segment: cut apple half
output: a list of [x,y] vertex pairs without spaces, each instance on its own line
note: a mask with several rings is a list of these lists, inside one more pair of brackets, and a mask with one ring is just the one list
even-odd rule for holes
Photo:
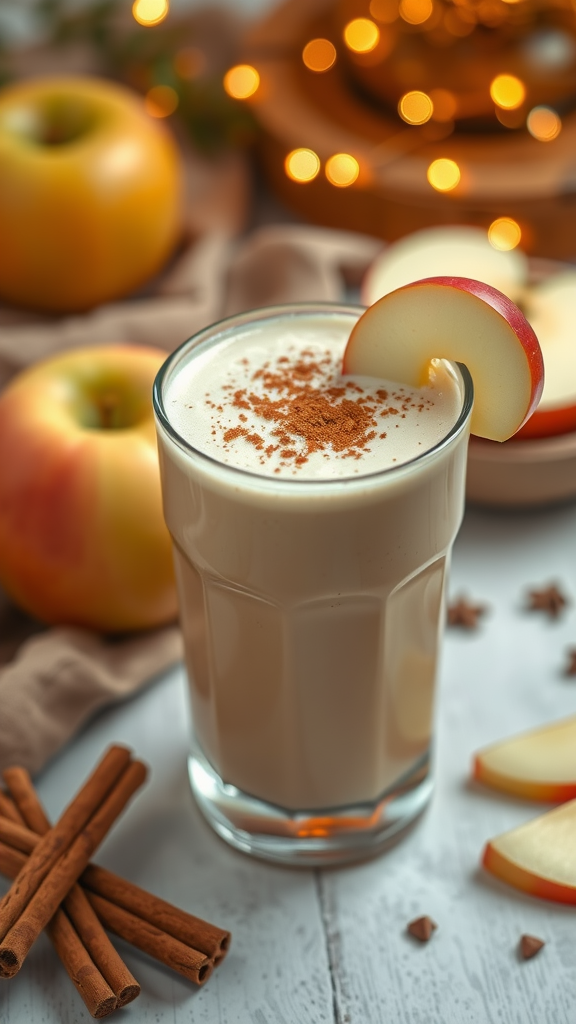
[[568,271],[551,278],[542,284],[532,288],[527,294],[525,302],[526,314],[540,341],[545,364],[546,378],[541,400],[535,412],[518,434],[518,439],[549,436],[576,431],[576,271]]
[[505,251],[495,249],[489,241],[486,231],[478,227],[455,225],[451,226],[428,228],[414,232],[391,244],[374,260],[362,283],[361,293],[364,304],[370,305],[386,294],[413,281],[434,276],[461,276],[483,281],[508,295],[513,301],[518,301],[523,295],[528,275],[528,259],[520,249]]
[[504,441],[515,433],[533,412],[541,396],[544,377],[542,353],[535,333],[521,311],[507,296],[485,283],[461,277],[437,277],[414,282],[387,294],[367,309],[353,328],[344,353],[342,373],[375,377],[415,387],[422,387],[429,380],[432,359],[445,359],[466,364],[474,383],[475,400],[471,423],[472,433],[491,440]]
[[516,736],[485,748],[475,755],[473,766],[473,776],[479,781],[493,788],[528,799],[559,803],[576,798],[576,715]]
[[567,904],[576,904],[576,800],[572,800],[523,825],[503,834],[488,842],[483,853],[482,864],[492,874],[508,884],[533,896]]

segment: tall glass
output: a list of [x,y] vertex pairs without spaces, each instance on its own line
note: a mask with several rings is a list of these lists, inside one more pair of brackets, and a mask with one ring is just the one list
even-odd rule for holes
[[445,579],[450,552],[463,515],[466,457],[473,389],[466,367],[455,367],[461,398],[460,415],[442,441],[409,462],[370,475],[316,480],[265,476],[224,464],[196,449],[175,431],[165,402],[166,388],[187,362],[210,347],[222,344],[253,322],[297,325],[299,317],[313,318],[320,328],[334,316],[349,318],[350,330],[362,311],[358,307],[318,304],[269,308],[236,316],[200,332],[170,356],[158,375],[154,389],[165,517],[172,537],[192,708],[193,730],[189,767],[191,786],[203,814],[222,837],[243,851],[286,863],[310,865],[344,862],[375,852],[423,811],[432,791],[431,754],[435,685],[443,620]]

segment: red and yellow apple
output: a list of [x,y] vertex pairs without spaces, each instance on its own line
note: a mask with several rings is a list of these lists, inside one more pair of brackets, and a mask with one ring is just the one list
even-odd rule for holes
[[559,803],[576,798],[576,715],[502,741],[485,748],[475,755],[473,763],[473,775],[479,781],[496,789],[529,799]]
[[181,228],[181,163],[177,147],[165,126],[147,114],[141,98],[125,87],[97,78],[60,77],[31,79],[0,89],[0,298],[12,304],[56,312],[81,311],[132,292],[160,270],[177,242]]
[[166,355],[160,350],[124,344],[72,350],[35,365],[17,376],[0,396],[0,582],[12,599],[33,616],[49,623],[77,625],[107,631],[121,631],[155,626],[175,618],[177,608],[170,540],[163,518],[158,460],[151,393],[153,380]]
[[508,884],[533,896],[568,904],[576,904],[576,800],[572,800],[523,825],[492,839],[486,846],[482,858],[482,864],[489,872]]
[[507,296],[485,283],[461,277],[437,277],[412,283],[387,294],[367,309],[353,328],[344,353],[343,373],[377,377],[417,387],[429,380],[432,359],[446,359],[466,364],[473,380],[475,397],[471,423],[471,433],[493,440],[504,441],[515,433],[533,412],[540,398],[544,377],[542,354],[535,333],[521,312]]

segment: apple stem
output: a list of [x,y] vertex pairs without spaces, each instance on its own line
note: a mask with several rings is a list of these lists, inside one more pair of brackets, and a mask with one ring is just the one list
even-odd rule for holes
[[114,425],[115,414],[119,403],[117,393],[109,391],[100,395],[97,400],[97,404],[100,420],[100,426],[104,429],[112,429]]

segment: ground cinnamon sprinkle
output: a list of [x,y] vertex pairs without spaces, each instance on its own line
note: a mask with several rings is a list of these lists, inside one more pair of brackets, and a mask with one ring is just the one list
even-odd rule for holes
[[[357,382],[341,379],[339,363],[328,349],[322,356],[306,350],[300,352],[291,359],[285,355],[258,368],[249,378],[248,387],[237,387],[238,380],[223,386],[224,404],[215,404],[207,394],[206,403],[215,411],[215,428],[220,432],[225,447],[241,438],[255,447],[263,465],[277,453],[283,466],[299,467],[306,463],[310,455],[316,452],[336,452],[342,458],[360,459],[375,438],[385,439],[387,435],[378,431],[379,417],[397,416],[417,402],[404,393],[389,394],[384,388],[367,394]],[[264,422],[272,425],[268,438],[273,437],[274,443],[267,443],[256,428]],[[230,425],[230,411],[237,411],[238,425]],[[248,360],[242,360],[242,377],[246,376]],[[229,419],[224,423],[217,414],[223,410]],[[418,401],[418,409],[423,408],[421,396]],[[388,404],[391,398],[397,405]]]

